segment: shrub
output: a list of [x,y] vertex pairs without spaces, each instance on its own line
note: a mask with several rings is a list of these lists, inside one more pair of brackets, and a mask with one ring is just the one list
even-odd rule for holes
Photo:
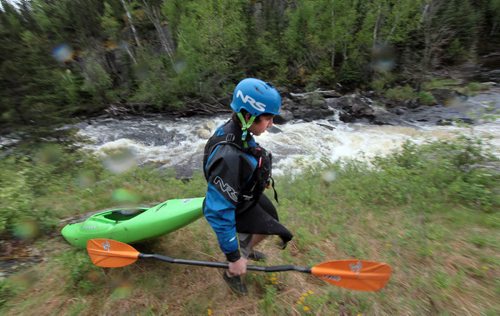
[[[0,159],[0,235],[9,234],[25,239],[31,239],[41,232],[45,232],[53,228],[56,222],[56,215],[53,209],[47,209],[39,205],[39,200],[48,197],[55,200],[60,192],[66,192],[73,179],[83,165],[83,153],[73,152],[68,148],[52,144],[46,144],[35,148],[23,149],[19,148],[10,156]],[[92,159],[87,157],[88,164],[92,164]]]
[[60,258],[62,263],[65,268],[64,271],[69,271],[69,282],[66,284],[68,289],[85,294],[89,294],[92,292],[97,291],[100,287],[105,285],[103,275],[103,270],[92,264],[86,253],[79,250],[71,250],[73,251],[64,252]]
[[478,92],[488,90],[488,86],[477,82],[471,82],[469,83],[468,83],[463,92],[469,95],[472,95]]
[[490,149],[480,140],[464,137],[453,141],[439,141],[420,146],[410,143],[406,143],[399,152],[387,157],[376,158],[373,162],[375,170],[365,170],[365,175],[360,178],[363,183],[356,185],[368,202],[398,205],[406,203],[455,203],[468,205],[485,211],[489,211],[497,207],[499,202],[494,191],[500,177],[498,172],[491,168],[481,167],[489,163],[499,161],[491,153]]
[[0,307],[2,307],[14,294],[15,296],[15,292],[9,280],[0,280]]
[[445,88],[455,87],[459,85],[461,83],[457,80],[453,79],[445,79],[435,78],[431,80],[422,84],[424,85],[422,86],[424,90],[429,90]]
[[413,89],[408,85],[404,85],[406,86],[399,86],[389,89],[385,92],[385,96],[390,99],[392,99],[398,101],[403,101],[413,99],[415,98],[415,93]]
[[419,102],[425,105],[432,105],[437,104],[437,102],[433,95],[431,93],[424,91],[420,91],[417,95]]
[[29,168],[26,159],[19,159],[10,158],[0,161],[0,234],[4,234],[9,230],[14,229],[15,221],[22,217],[25,219],[33,217],[33,202],[34,198],[29,184],[28,175]]
[[[369,207],[375,209],[380,208],[407,207],[418,210],[429,210],[445,209],[452,205],[466,206],[489,213],[500,206],[497,189],[500,178],[499,170],[486,166],[499,164],[499,160],[491,154],[491,148],[479,140],[465,137],[451,141],[441,141],[420,145],[409,142],[405,143],[399,151],[386,157],[377,157],[369,163],[353,160],[328,166],[325,170],[313,170],[302,176],[300,181],[295,181],[293,185],[285,184],[287,188],[284,198],[297,199],[305,203],[302,208],[319,210],[338,199],[353,209]],[[318,182],[320,172],[335,174],[332,179],[324,178],[324,182]],[[333,196],[327,201],[324,196]],[[311,223],[316,219],[310,217]]]

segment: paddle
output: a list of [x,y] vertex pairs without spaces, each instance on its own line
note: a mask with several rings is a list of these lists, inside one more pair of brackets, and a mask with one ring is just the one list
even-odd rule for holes
[[[311,274],[333,285],[354,290],[365,291],[376,291],[382,289],[389,280],[391,273],[391,267],[384,263],[375,262],[360,260],[340,260],[336,261],[330,261],[321,263],[312,267],[303,267],[291,265],[271,266],[262,266],[248,265],[247,270],[266,272],[295,271]],[[93,263],[98,266],[115,268],[130,265],[140,258],[152,258],[170,263],[221,268],[228,268],[228,263],[177,259],[161,255],[153,254],[144,254],[139,252],[130,245],[109,239],[92,239],[87,242],[87,251]]]

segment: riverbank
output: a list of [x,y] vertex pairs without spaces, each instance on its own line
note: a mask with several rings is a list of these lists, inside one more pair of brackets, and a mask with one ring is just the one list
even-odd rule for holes
[[[293,120],[303,120],[308,122],[327,118],[336,115],[340,121],[347,123],[354,123],[359,122],[380,125],[405,125],[407,120],[447,125],[454,122],[473,123],[477,117],[472,117],[466,108],[457,111],[453,114],[446,110],[440,111],[427,110],[431,108],[452,108],[467,102],[467,99],[481,93],[498,93],[500,89],[497,82],[473,82],[456,75],[456,79],[438,77],[424,84],[424,88],[419,92],[410,87],[397,85],[392,88],[383,90],[352,91],[316,89],[308,92],[291,90],[287,88],[279,88],[282,95],[283,105],[281,113],[276,117],[275,122],[280,125]],[[187,100],[183,108],[159,112],[154,109],[155,105],[139,105],[134,103],[110,104],[101,118],[114,118],[138,116],[143,117],[162,115],[174,118],[187,118],[195,116],[219,116],[230,112],[230,97],[208,102],[201,100]],[[425,113],[415,118],[405,118],[411,113]]]
[[[60,236],[44,237],[47,227],[39,226],[36,247],[43,258],[42,262],[0,282],[0,310],[4,315],[93,314],[158,314],[181,315],[217,314],[298,315],[331,314],[416,314],[462,313],[494,315],[500,311],[496,298],[496,280],[500,270],[498,253],[499,235],[498,173],[486,166],[496,160],[474,140],[444,142],[421,146],[408,145],[396,153],[376,160],[376,168],[371,168],[365,163],[352,161],[346,165],[330,165],[325,168],[307,171],[299,178],[278,177],[277,188],[280,195],[280,218],[295,235],[294,243],[283,251],[277,250],[272,239],[261,247],[270,257],[266,265],[286,264],[313,265],[322,261],[355,258],[388,262],[395,272],[386,288],[378,293],[354,292],[337,288],[305,275],[291,272],[276,274],[249,273],[246,278],[250,291],[249,297],[238,298],[230,294],[218,271],[200,267],[173,266],[164,263],[143,261],[122,269],[100,269],[93,267],[84,251],[75,249],[66,244]],[[176,197],[202,196],[206,185],[200,173],[187,182],[159,174],[155,168],[133,168],[121,174],[113,174],[97,161],[63,164],[61,160],[55,169],[46,170],[38,187],[32,187],[33,205],[37,215],[49,210],[46,215],[61,218],[125,203],[146,203]],[[181,258],[218,261],[223,259],[217,248],[217,242],[207,223],[202,219],[153,243],[139,246],[140,250]],[[49,167],[39,161],[34,171],[40,172]],[[47,231],[57,231],[61,227],[56,224]],[[19,192],[26,192],[28,187],[19,187]],[[30,174],[26,169],[23,173],[28,180]],[[24,238],[36,237],[27,233]]]

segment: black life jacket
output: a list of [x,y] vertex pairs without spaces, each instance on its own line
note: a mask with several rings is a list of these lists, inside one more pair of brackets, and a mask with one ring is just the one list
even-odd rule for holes
[[227,144],[235,147],[243,152],[251,155],[256,158],[257,162],[256,168],[251,179],[240,193],[240,200],[251,200],[256,202],[264,191],[267,188],[271,185],[274,192],[274,198],[278,203],[278,196],[274,186],[274,180],[272,177],[272,154],[257,144],[255,147],[246,147],[242,139],[241,141],[241,131],[236,123],[232,121],[228,121],[222,128],[224,130],[224,134],[220,135],[214,135],[210,138],[205,147],[203,162],[203,169],[205,177],[208,181],[208,177],[206,167],[209,157],[213,151],[218,145]]

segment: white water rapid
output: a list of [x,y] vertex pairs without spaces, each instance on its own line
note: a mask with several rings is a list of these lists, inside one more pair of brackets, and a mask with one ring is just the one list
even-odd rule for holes
[[[376,155],[385,155],[400,147],[407,140],[418,143],[440,139],[448,139],[461,135],[476,136],[490,141],[496,155],[500,157],[500,119],[489,121],[479,120],[478,124],[467,126],[434,126],[415,123],[411,126],[380,126],[365,124],[346,124],[330,118],[313,122],[295,121],[273,127],[270,131],[256,138],[261,145],[272,152],[274,157],[273,172],[275,176],[286,174],[296,175],[306,168],[344,159],[363,159],[367,160]],[[155,163],[161,167],[175,169],[179,177],[190,176],[194,170],[201,170],[203,147],[215,127],[223,123],[229,116],[208,117],[196,117],[177,119],[166,118],[158,116],[150,118],[104,119],[78,124],[79,134],[91,140],[84,147],[95,152],[102,157],[105,165],[113,171],[120,172],[135,164]],[[469,104],[475,108],[486,107],[500,108],[500,93],[487,97],[482,95],[469,99]]]

